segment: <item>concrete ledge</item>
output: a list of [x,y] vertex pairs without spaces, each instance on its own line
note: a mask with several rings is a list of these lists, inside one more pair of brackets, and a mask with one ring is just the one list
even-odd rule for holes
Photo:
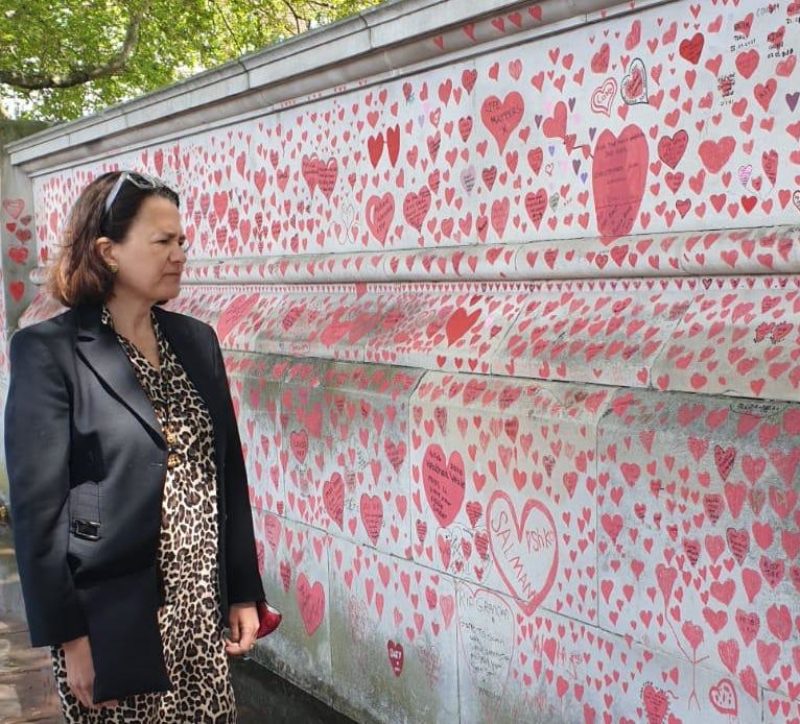
[[[797,301],[800,276],[765,276],[757,277],[602,279],[537,282],[482,282],[268,285],[191,285],[169,308],[203,319],[215,327],[224,347],[238,352],[358,362],[445,371],[629,387],[793,401],[800,399],[800,367],[793,348],[779,343],[795,330],[790,317]],[[23,326],[58,313],[56,304],[42,293],[24,315]]]
[[[499,244],[467,244],[427,249],[397,249],[390,253],[378,251],[286,255],[189,261],[183,282],[190,285],[221,284],[349,283],[362,282],[424,282],[479,281],[483,282],[657,277],[795,274],[800,272],[800,227],[785,225],[774,227],[739,228],[626,236],[611,240],[596,237]],[[32,271],[31,280],[38,285],[44,283],[47,269],[40,267]]]

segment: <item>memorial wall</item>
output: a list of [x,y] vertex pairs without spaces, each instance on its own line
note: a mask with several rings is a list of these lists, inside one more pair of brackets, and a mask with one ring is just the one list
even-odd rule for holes
[[225,352],[248,468],[252,508],[265,587],[286,618],[278,633],[259,642],[254,658],[364,722],[751,723],[800,721],[800,119],[796,49],[800,46],[800,4],[794,0],[488,3],[395,2],[98,116],[47,131],[10,146],[1,182],[5,333],[62,311],[39,286],[71,202],[95,174],[122,166],[158,175],[180,191],[184,230],[193,244],[181,296],[168,306],[214,325]]

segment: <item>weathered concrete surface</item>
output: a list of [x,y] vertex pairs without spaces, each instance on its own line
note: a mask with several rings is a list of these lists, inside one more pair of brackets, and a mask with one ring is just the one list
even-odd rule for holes
[[232,664],[232,671],[239,724],[295,724],[299,722],[306,724],[353,724],[353,720],[337,712],[309,694],[269,671],[251,659],[236,659]]

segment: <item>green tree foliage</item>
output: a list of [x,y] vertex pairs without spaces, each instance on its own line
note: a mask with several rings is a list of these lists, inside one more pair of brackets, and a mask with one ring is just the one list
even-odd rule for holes
[[334,21],[377,4],[381,0],[0,0],[0,101],[21,107],[19,116],[47,120],[67,120],[98,111],[113,104],[140,95],[307,30]]

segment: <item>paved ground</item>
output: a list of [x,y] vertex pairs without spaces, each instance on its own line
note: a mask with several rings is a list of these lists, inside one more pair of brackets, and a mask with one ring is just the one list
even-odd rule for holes
[[4,724],[16,724],[24,722],[40,722],[49,724],[62,721],[53,678],[48,649],[30,649],[27,628],[24,618],[21,595],[14,554],[9,529],[4,525],[0,525],[0,721]]
[[[0,620],[0,723],[5,724],[20,724],[28,722],[51,724],[62,722],[47,649],[31,649],[28,644],[27,629],[24,621],[17,619]],[[250,660],[239,660],[233,666],[236,693],[239,704],[239,724],[353,724],[351,720],[330,709],[326,705]]]
[[52,674],[48,649],[33,649],[29,648],[27,628],[25,622],[19,619],[5,617],[0,622],[0,721],[4,724],[18,724],[24,722],[40,722],[50,724],[62,721]]
[[[5,724],[21,724],[27,722],[50,724],[62,722],[47,649],[33,649],[29,647],[25,622],[18,619],[0,621],[0,723]],[[352,724],[351,720],[330,709],[321,702],[249,660],[241,660],[234,663],[234,683],[239,704],[239,724]]]

